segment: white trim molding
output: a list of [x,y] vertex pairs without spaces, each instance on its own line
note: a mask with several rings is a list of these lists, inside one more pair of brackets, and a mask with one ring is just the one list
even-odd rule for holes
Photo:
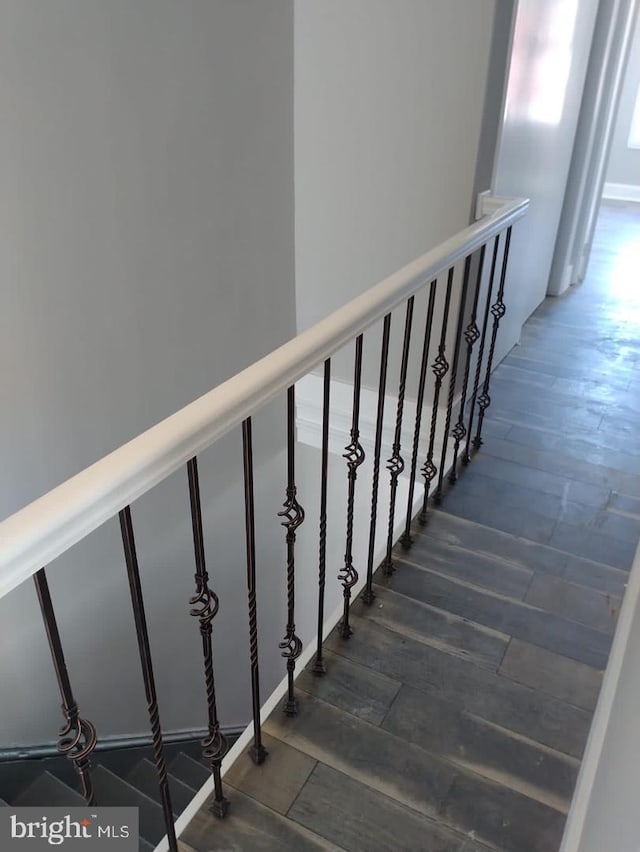
[[479,193],[476,198],[475,220],[478,221],[488,216],[494,215],[498,211],[504,207],[509,201],[507,198],[493,194],[492,190],[486,190]]
[[602,196],[604,200],[614,200],[640,203],[640,185],[615,183],[611,182],[605,183]]
[[[296,414],[297,438],[299,442],[319,449],[322,445],[322,376],[310,373],[296,384]],[[341,456],[350,440],[353,388],[352,383],[332,378],[330,391],[331,399],[331,410],[329,426],[329,452]],[[367,456],[373,454],[375,441],[377,405],[377,391],[363,386],[360,399],[359,439]],[[401,435],[402,455],[406,466],[401,476],[409,477],[416,415],[416,400],[407,396],[404,402]],[[392,452],[397,406],[397,396],[386,394],[385,399],[382,436],[381,465],[383,466]],[[417,457],[418,468],[425,462],[428,446],[429,421],[431,414],[431,398],[424,404]],[[439,406],[434,444],[434,458],[438,463],[442,453],[446,403]],[[453,401],[451,422],[455,423],[458,415],[460,396],[458,392]]]
[[637,819],[634,807],[640,774],[638,758],[640,753],[637,720],[638,692],[640,688],[640,667],[638,661],[638,637],[640,633],[640,550],[639,546],[631,569],[608,662],[581,764],[576,787],[567,820],[560,852],[633,852],[639,852]]

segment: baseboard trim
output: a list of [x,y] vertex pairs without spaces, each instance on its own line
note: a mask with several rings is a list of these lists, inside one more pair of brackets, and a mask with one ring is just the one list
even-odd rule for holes
[[[13,761],[36,760],[61,756],[55,743],[33,746],[24,746],[0,750],[0,764]],[[139,747],[149,747],[153,745],[151,735],[136,735],[106,736],[99,739],[95,749],[95,753],[114,750]],[[188,729],[179,731],[167,733],[162,737],[165,745],[196,741],[204,738],[208,734],[208,729]],[[237,736],[245,730],[245,725],[222,727],[224,734],[228,736]]]
[[640,185],[615,183],[611,182],[607,182],[604,186],[603,195],[603,199],[608,200],[614,200],[640,203]]
[[[308,374],[296,384],[296,415],[297,439],[302,443],[318,448],[322,447],[322,392],[323,380],[320,375]],[[331,379],[331,412],[329,428],[329,451],[341,456],[350,439],[352,408],[353,385],[338,379]],[[373,452],[376,432],[377,391],[363,386],[360,401],[360,441],[367,456]],[[385,460],[391,452],[394,435],[397,404],[397,396],[389,394],[385,396],[382,442],[382,456]],[[404,449],[405,463],[410,456],[413,445],[413,436],[416,413],[416,400],[408,397],[404,401],[404,413],[401,434],[401,445]],[[418,456],[422,460],[427,452],[430,410],[423,410],[423,428],[419,437]],[[452,409],[452,424],[456,421],[460,399],[460,392],[454,398]],[[441,437],[438,433],[436,458],[441,448]],[[445,409],[441,407],[439,419],[443,419]],[[405,467],[404,475],[408,476],[409,470]]]

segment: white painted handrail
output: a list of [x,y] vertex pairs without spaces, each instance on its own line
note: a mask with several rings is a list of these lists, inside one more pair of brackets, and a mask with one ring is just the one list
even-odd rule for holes
[[523,216],[529,205],[528,199],[508,200],[496,213],[478,221],[423,255],[252,365],[22,509],[0,524],[0,598],[6,594],[160,482],[272,399],[421,288],[438,274],[469,254]]

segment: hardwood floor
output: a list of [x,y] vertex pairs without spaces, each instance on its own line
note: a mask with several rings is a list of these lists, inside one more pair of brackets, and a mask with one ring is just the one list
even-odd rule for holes
[[202,811],[183,835],[184,847],[195,850],[273,850],[340,849],[352,852],[385,850],[551,852],[558,849],[640,529],[640,298],[634,275],[640,263],[640,207],[603,207],[588,279],[561,299],[547,299],[525,326],[521,343],[495,371],[484,445],[439,509],[433,511],[410,551],[395,548],[396,572],[389,579],[377,573],[374,604],[353,603],[353,637],[345,642],[334,632],[326,642],[328,673],[322,679],[303,671],[297,683],[301,711],[293,720],[276,710],[265,726],[270,759],[260,768],[241,760],[227,775],[233,811],[220,823]]

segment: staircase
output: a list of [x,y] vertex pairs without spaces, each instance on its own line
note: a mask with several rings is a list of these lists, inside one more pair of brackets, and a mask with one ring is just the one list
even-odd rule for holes
[[[166,832],[152,749],[135,747],[100,752],[94,756],[92,777],[99,806],[132,806],[139,808],[140,846],[141,852],[153,849]],[[26,760],[0,765],[0,804],[22,807],[55,806],[86,807],[85,801],[77,791],[77,777],[65,759],[56,757],[42,760]],[[210,775],[210,767],[201,760],[202,748],[198,740],[165,746],[171,795],[175,819],[181,814]],[[228,739],[233,744],[234,736]]]
[[[459,404],[454,402],[472,254],[465,261],[445,408],[439,409],[454,266],[447,275],[439,345],[429,346],[437,281],[431,282],[413,439],[407,442],[405,478],[399,449],[414,297],[407,301],[388,496],[377,493],[381,460],[385,387],[380,379],[371,483],[362,474],[357,483],[371,503],[369,565],[354,504],[356,469],[363,462],[358,425],[362,334],[356,337],[351,443],[346,447],[347,507],[327,505],[326,481],[335,479],[329,448],[329,360],[324,361],[319,555],[317,640],[304,647],[294,630],[295,533],[304,516],[296,500],[295,460],[304,461],[306,451],[295,443],[295,385],[287,386],[287,501],[279,515],[286,529],[288,622],[281,649],[286,660],[286,677],[264,704],[259,695],[251,414],[242,421],[253,720],[224,762],[213,679],[211,624],[219,606],[205,567],[196,457],[187,463],[196,567],[196,595],[190,600],[202,634],[212,766],[200,762],[200,745],[162,743],[130,507],[119,514],[154,745],[165,757],[152,763],[152,749],[93,753],[90,793],[100,805],[135,805],[140,809],[141,849],[205,852],[212,850],[344,850],[351,852],[424,849],[433,852],[554,852],[560,843],[640,531],[640,411],[637,406],[637,335],[626,315],[612,310],[607,274],[562,300],[547,301],[526,324],[521,343],[494,372],[489,396],[493,349],[500,319],[509,230],[498,291],[492,290],[498,242],[496,238],[488,287],[482,290],[482,245],[471,316],[484,303],[482,335],[469,323]],[[111,509],[93,496],[92,479],[136,493],[140,471],[114,472],[114,458],[144,452],[149,438],[142,437],[38,502],[3,524],[7,540],[18,542],[4,575],[5,589],[33,571],[67,722],[83,736],[77,743],[94,749],[93,727],[77,714],[40,552],[56,553],[64,518],[40,536],[40,507],[55,506],[83,531],[82,499],[106,515]],[[11,805],[84,805],[70,761],[30,761],[0,777],[0,796]],[[201,443],[199,423],[239,417],[236,398],[222,386],[155,429],[172,450],[182,427]],[[415,493],[423,395],[430,352],[435,379],[424,474],[426,494]],[[343,586],[343,618],[322,645],[323,628],[338,621],[322,611],[338,572]],[[334,509],[347,519],[344,569],[326,543]],[[245,412],[276,351],[244,375]],[[228,799],[231,807],[224,820],[211,814],[212,768],[218,805]],[[384,315],[381,375],[386,375],[389,318]],[[385,542],[375,542],[377,509],[388,529]],[[305,335],[282,348],[292,352],[310,345]],[[479,410],[473,457],[469,453],[476,401]],[[376,291],[387,306],[391,280]],[[480,339],[476,370],[471,369],[473,344]],[[480,229],[483,237],[502,222],[498,218]],[[162,479],[152,458],[146,474]],[[63,505],[73,485],[82,495]],[[296,659],[303,670],[293,684]],[[293,378],[279,374],[274,386]]]
[[[294,849],[393,850],[550,852],[558,849],[612,636],[626,572],[472,522],[445,511],[434,510],[424,531],[417,527],[412,551],[394,550],[396,571],[390,578],[377,571],[372,606],[356,600],[352,610],[353,636],[345,642],[336,629],[325,644],[327,676],[317,678],[309,668],[297,680],[299,714],[290,719],[278,707],[264,726],[269,759],[260,768],[241,758],[226,775],[233,807],[226,821],[216,822],[203,810],[181,837],[191,849]],[[562,612],[561,600],[573,591],[571,617]],[[584,586],[578,586],[566,577],[581,570]],[[596,588],[606,576],[607,590]]]
[[[78,788],[89,805],[137,805],[143,847],[165,850],[346,848],[368,850],[425,848],[536,850],[543,839],[559,836],[579,746],[563,746],[565,719],[554,698],[536,700],[537,692],[499,671],[510,637],[522,639],[517,613],[539,609],[523,602],[530,573],[505,554],[503,569],[484,572],[466,556],[478,548],[464,540],[449,572],[424,536],[436,537],[442,512],[435,511],[491,430],[491,381],[500,322],[506,312],[505,287],[512,231],[529,207],[526,199],[501,199],[492,213],[458,233],[257,362],[0,523],[0,598],[33,581],[62,704],[64,727],[57,747],[69,758],[62,774],[45,770],[5,798],[12,805],[79,805]],[[51,564],[101,525],[117,519],[121,541],[119,567],[131,609],[154,754],[109,764],[91,715],[77,703],[56,610],[61,591],[49,586]],[[140,532],[138,500],[184,467],[187,477],[171,483],[177,504],[186,516],[187,487],[195,572],[188,609],[200,633],[209,767],[164,741],[141,567],[146,569],[150,543]],[[242,440],[233,489],[244,490],[244,544],[247,602],[235,615],[239,637],[248,626],[248,655],[214,647],[214,621],[221,604],[210,568],[219,539],[207,540],[216,477],[206,476],[204,498],[200,497],[199,455],[233,430]],[[244,668],[251,690],[251,721],[230,755],[220,729],[214,659]],[[297,436],[296,384],[312,373],[323,378],[318,421],[322,452],[314,451],[317,489],[303,463],[308,454]],[[270,481],[285,500],[268,511],[281,543],[277,556],[278,579],[273,579],[256,533],[256,510],[264,514]],[[346,425],[332,399],[332,357],[346,345],[353,351],[353,381]],[[258,627],[265,610],[276,607],[287,616],[283,634],[263,652]],[[264,653],[281,655],[282,682],[261,695],[259,662]],[[516,768],[544,759],[561,767],[564,786]],[[267,479],[259,447],[271,432],[279,475]],[[589,633],[587,665],[605,666],[607,647]],[[283,408],[277,436],[260,411],[277,400]],[[561,635],[541,610],[529,629]],[[590,629],[584,626],[560,648],[579,647]],[[536,821],[535,845],[523,845],[530,816]],[[411,519],[419,508],[427,531],[411,530]],[[265,585],[273,586],[284,606],[269,601]],[[407,547],[417,539],[411,551],[393,551],[398,536]],[[569,721],[567,738],[587,731]],[[377,374],[377,395],[362,389]],[[285,696],[284,715],[268,713]],[[323,636],[338,624],[327,645],[324,664]],[[253,425],[258,449],[254,484]],[[162,660],[165,678],[177,660]],[[316,653],[312,674],[302,670]],[[339,435],[340,456],[329,450]],[[540,715],[541,735],[529,720]],[[114,523],[104,533],[118,540]],[[515,767],[502,758],[514,751]],[[453,744],[464,733],[462,752]],[[166,606],[184,605],[167,597]]]

